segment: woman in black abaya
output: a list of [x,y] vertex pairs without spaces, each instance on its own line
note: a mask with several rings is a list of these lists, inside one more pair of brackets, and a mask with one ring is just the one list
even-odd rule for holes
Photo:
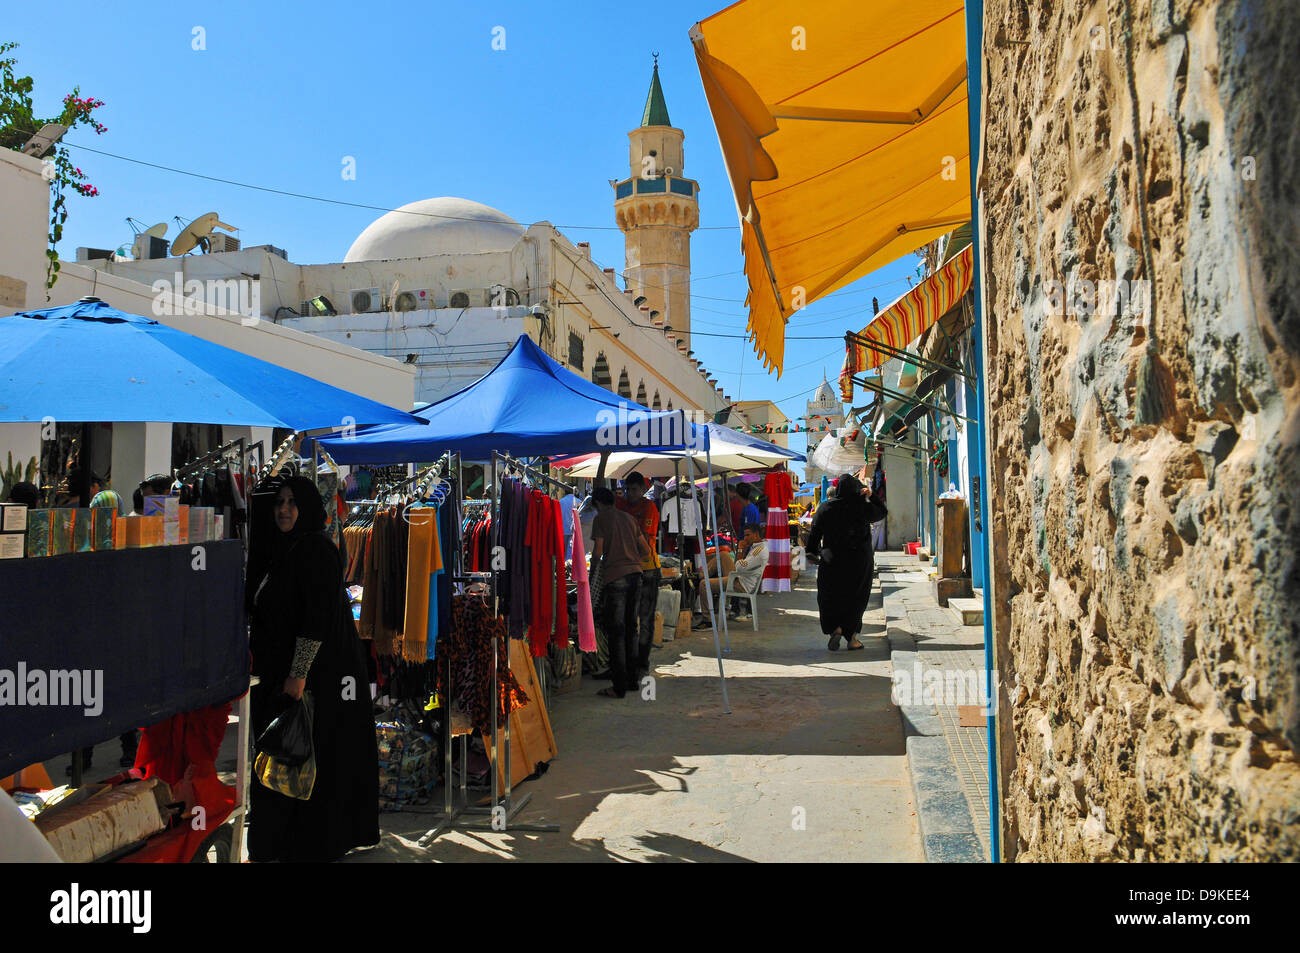
[[834,497],[823,502],[814,516],[806,545],[808,556],[820,556],[817,580],[819,618],[823,633],[829,636],[827,649],[837,651],[842,637],[847,637],[849,651],[864,648],[857,637],[870,594],[874,566],[870,524],[886,517],[887,509],[883,502],[865,498],[862,485],[852,474],[839,477]]
[[252,638],[253,672],[262,679],[252,694],[252,727],[256,738],[289,701],[309,690],[314,704],[313,741],[317,772],[312,796],[306,801],[288,798],[255,782],[252,787],[248,850],[253,861],[328,861],[342,857],[349,849],[378,843],[378,759],[366,665],[343,588],[343,567],[339,551],[323,531],[326,512],[313,482],[296,476],[284,482],[275,496],[275,527],[268,567],[263,577],[254,583]]

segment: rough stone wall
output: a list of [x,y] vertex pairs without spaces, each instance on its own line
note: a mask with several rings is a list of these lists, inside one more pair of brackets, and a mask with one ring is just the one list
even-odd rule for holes
[[[1256,0],[988,0],[985,10],[984,230],[996,647],[1001,685],[999,707],[1004,856],[1018,860],[1300,860],[1300,578],[1296,556],[1300,541],[1300,184],[1300,23],[1291,4]],[[1059,313],[1048,283],[1071,275],[1090,281],[1154,279],[1146,314]],[[1139,414],[1139,402],[1166,391],[1171,399],[1167,415]]]

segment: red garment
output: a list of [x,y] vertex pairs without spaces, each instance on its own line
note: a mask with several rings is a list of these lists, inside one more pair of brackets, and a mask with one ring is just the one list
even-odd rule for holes
[[177,828],[153,838],[140,850],[123,858],[123,862],[140,863],[188,862],[203,841],[222,824],[233,810],[236,802],[236,789],[222,783],[216,773],[215,762],[226,732],[231,705],[227,702],[176,715],[144,730],[137,753],[136,767],[144,769],[146,778],[157,777],[171,785],[179,800],[184,794],[186,776],[193,791],[193,803],[204,810],[204,828],[196,831],[191,820],[182,819]]
[[764,492],[768,499],[768,507],[788,510],[793,499],[793,488],[789,471],[777,471],[767,474],[764,480]]
[[548,497],[541,490],[532,490],[528,512],[525,540],[532,560],[531,585],[531,613],[529,627],[530,642],[533,656],[539,657],[545,654],[553,633],[553,583],[554,573],[550,561],[554,556],[556,533],[550,524],[552,515]]
[[738,496],[730,497],[729,503],[729,507],[731,519],[731,526],[738,534],[743,522],[742,518],[745,501]]
[[551,499],[555,537],[555,620],[553,639],[554,644],[561,648],[566,648],[569,643],[569,621],[567,609],[567,576],[565,562],[566,542],[562,508],[558,500]]

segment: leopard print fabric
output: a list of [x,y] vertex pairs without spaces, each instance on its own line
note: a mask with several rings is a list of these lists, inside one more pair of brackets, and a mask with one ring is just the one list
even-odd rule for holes
[[[530,702],[510,669],[506,643],[506,621],[500,616],[493,617],[481,596],[456,596],[452,599],[450,632],[439,634],[436,651],[438,696],[467,714],[475,731],[489,732],[491,728],[492,680],[492,646],[495,639],[501,672],[498,696],[498,726],[503,725],[510,712],[520,709]],[[446,684],[448,666],[451,670],[451,688]]]

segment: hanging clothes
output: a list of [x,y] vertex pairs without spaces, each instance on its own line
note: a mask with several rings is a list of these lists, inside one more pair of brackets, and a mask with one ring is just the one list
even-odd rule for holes
[[577,586],[577,622],[579,649],[584,652],[593,652],[597,651],[591,595],[591,590],[580,517],[575,507],[572,511],[572,574]]
[[[467,715],[474,731],[482,733],[490,732],[494,694],[496,698],[498,725],[503,725],[511,712],[528,704],[529,700],[509,667],[505,620],[499,616],[493,616],[485,601],[479,596],[461,595],[452,598],[451,625],[440,636],[437,654],[446,659],[447,665],[436,665],[438,694],[453,711],[458,710]],[[499,661],[497,684],[493,687],[493,644]],[[451,684],[447,684],[447,669],[451,671]]]
[[[429,657],[428,638],[431,588],[434,584],[434,573],[441,570],[441,560],[437,537],[436,508],[412,506],[405,513],[409,523],[407,568],[405,589],[406,593],[401,654],[403,659],[414,662],[425,661]],[[436,614],[436,588],[434,610]]]
[[783,470],[767,474],[764,481],[764,491],[768,499],[767,527],[766,538],[768,561],[763,573],[762,592],[789,592],[792,588],[791,580],[789,520],[788,509],[793,497],[794,488],[789,472]]

